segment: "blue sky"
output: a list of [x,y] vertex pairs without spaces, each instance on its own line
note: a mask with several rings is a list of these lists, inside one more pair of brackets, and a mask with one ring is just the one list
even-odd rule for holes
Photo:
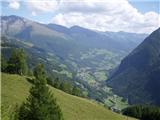
[[147,13],[145,12],[153,11],[157,13],[160,13],[160,4],[159,0],[129,0],[129,4],[130,2],[131,4],[132,5],[142,13]]
[[107,0],[101,0],[101,2],[96,0],[67,0],[67,2],[64,0],[28,0],[24,2],[24,0],[4,0],[6,1],[2,1],[2,5],[1,14],[4,15],[15,15],[22,16],[29,19],[43,23],[53,23],[60,24],[65,26],[70,27],[74,25],[77,25],[88,28],[103,31],[121,31],[132,32],[145,33],[149,33],[156,29],[159,25],[160,11],[160,2],[157,0],[128,0],[130,1],[124,0],[112,0],[112,2],[111,2]]

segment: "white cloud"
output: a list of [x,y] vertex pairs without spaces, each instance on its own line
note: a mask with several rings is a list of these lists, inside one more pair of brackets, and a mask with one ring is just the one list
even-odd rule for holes
[[[77,25],[88,28],[103,31],[123,31],[130,32],[145,33],[149,33],[156,29],[160,24],[160,15],[154,12],[141,13],[135,8],[126,0],[66,0],[28,0],[24,3],[26,3],[28,7],[31,11],[31,14],[34,16],[38,15],[42,13],[51,14],[53,13],[53,17],[52,22],[70,27],[70,26]],[[14,1],[19,1],[17,0],[11,0]]]
[[58,4],[57,0],[28,0],[27,3],[28,7],[32,10],[36,11],[37,12],[55,12],[56,8],[57,10]]
[[18,0],[12,0],[9,2],[9,6],[10,8],[18,10],[20,8],[20,4]]
[[32,16],[37,16],[37,13],[33,11],[32,10],[32,14],[31,12]]
[[141,13],[136,9],[132,6],[131,6],[127,0],[118,0],[107,1],[103,0],[99,1],[95,0],[80,0],[82,1],[76,0],[69,0],[66,2],[65,0],[61,0],[59,7],[59,10],[57,15],[53,17],[53,22],[59,24],[67,26],[79,25],[84,27],[103,31],[123,31],[130,32],[145,33],[149,33],[156,29],[159,26],[160,18],[158,14],[154,12],[148,12],[144,14]]

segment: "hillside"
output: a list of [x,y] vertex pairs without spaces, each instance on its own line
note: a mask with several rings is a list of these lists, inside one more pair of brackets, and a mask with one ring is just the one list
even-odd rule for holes
[[118,69],[112,76],[108,81],[107,85],[108,83],[112,88],[113,86],[113,91],[119,95],[121,95],[130,101],[129,102],[129,103],[134,104],[138,103],[159,105],[160,107],[160,98],[159,94],[160,88],[160,28],[155,31],[149,36],[135,49],[125,58],[122,61]]
[[29,67],[34,66],[37,61],[43,63],[46,67],[47,73],[58,77],[63,80],[69,80],[75,85],[79,87],[91,98],[104,103],[109,103],[112,107],[114,104],[114,102],[110,102],[105,100],[109,98],[113,99],[113,94],[110,89],[106,86],[105,81],[109,76],[111,71],[118,65],[122,59],[126,55],[141,42],[146,36],[146,34],[140,34],[121,32],[105,32],[95,31],[78,26],[74,26],[70,28],[67,28],[63,26],[54,24],[43,24],[18,16],[13,15],[9,16],[1,16],[2,35],[10,39],[8,40],[4,39],[2,43],[3,43],[2,51],[5,57],[13,47],[17,48],[22,47],[28,54],[28,61]]
[[[50,89],[54,94],[55,98],[56,96],[57,101],[61,108],[64,115],[65,120],[122,120],[127,119],[125,116],[120,115],[116,113],[114,113],[106,109],[102,106],[92,101],[82,98],[77,97],[63,92],[52,87],[50,87]],[[27,80],[25,77],[22,77],[18,75],[14,75],[6,74],[2,73],[2,117],[3,120],[8,120],[8,114],[16,103],[19,104],[23,102],[21,101],[24,101],[28,94],[29,89],[31,85]],[[128,120],[133,120],[135,119],[129,118],[128,119]]]

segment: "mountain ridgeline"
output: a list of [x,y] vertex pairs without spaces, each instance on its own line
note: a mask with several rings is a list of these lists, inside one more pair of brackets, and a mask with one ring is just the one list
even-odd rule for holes
[[[70,28],[65,27],[60,25],[52,24],[43,24],[29,20],[25,18],[20,17],[13,15],[9,16],[2,16],[1,19],[2,31],[2,35],[6,35],[18,38],[19,39],[26,41],[30,41],[35,44],[38,45],[43,48],[51,51],[60,52],[59,48],[60,49],[63,48],[63,52],[70,52],[67,50],[75,50],[75,48],[79,50],[92,48],[102,48],[117,52],[121,51],[126,52],[131,50],[136,46],[143,41],[143,39],[148,35],[144,34],[127,33],[123,32],[98,32],[88,29],[77,26],[74,26]],[[63,53],[59,54],[60,55]]]
[[159,28],[150,35],[135,49],[126,57],[124,58],[115,73],[110,78],[107,82],[112,88],[113,86],[113,91],[119,95],[121,95],[130,101],[129,102],[129,103],[134,104],[140,104],[138,103],[147,104],[151,104],[158,105],[160,106],[160,56],[160,28]]

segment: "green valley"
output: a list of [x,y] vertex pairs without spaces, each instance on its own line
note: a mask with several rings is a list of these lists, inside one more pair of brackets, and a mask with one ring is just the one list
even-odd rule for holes
[[2,120],[160,120],[160,28],[159,24],[160,13],[158,7],[159,0],[146,0],[142,2],[127,0],[74,0],[1,0],[1,17],[0,15],[1,24],[0,28],[1,32],[0,68],[1,102],[0,116]]

